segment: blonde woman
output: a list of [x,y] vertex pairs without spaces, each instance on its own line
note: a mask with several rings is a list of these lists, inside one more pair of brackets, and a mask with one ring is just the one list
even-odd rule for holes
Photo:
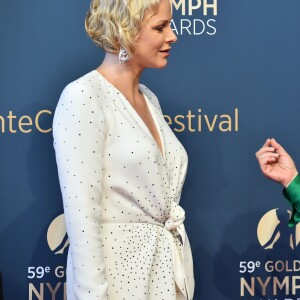
[[63,199],[67,230],[70,242],[67,270],[67,287],[68,299],[151,300],[164,300],[192,299],[194,288],[193,265],[190,247],[183,223],[185,216],[184,210],[179,206],[181,191],[185,178],[187,166],[186,152],[165,121],[156,96],[138,81],[144,68],[162,68],[166,66],[172,45],[177,39],[170,26],[171,8],[168,0],[93,0],[86,18],[86,29],[93,42],[106,52],[105,58],[99,67],[70,84],[64,89],[56,109],[53,127],[54,144]]

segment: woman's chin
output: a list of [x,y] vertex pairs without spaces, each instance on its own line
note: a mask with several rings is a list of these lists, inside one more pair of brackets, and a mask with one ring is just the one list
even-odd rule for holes
[[168,64],[167,59],[162,60],[164,61],[159,62],[159,65],[158,63],[156,68],[161,69],[165,68],[167,65]]

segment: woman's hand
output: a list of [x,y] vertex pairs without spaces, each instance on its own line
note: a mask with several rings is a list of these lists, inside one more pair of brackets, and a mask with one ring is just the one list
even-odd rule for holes
[[285,187],[291,182],[298,173],[295,165],[293,160],[280,144],[279,145],[273,137],[272,139],[268,139],[260,150],[256,152],[256,157],[258,161],[263,174],[268,178],[280,183]]

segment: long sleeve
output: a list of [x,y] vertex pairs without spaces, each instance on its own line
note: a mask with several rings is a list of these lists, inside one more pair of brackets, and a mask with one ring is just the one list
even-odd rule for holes
[[295,225],[300,222],[300,175],[298,174],[289,185],[286,189],[283,190],[283,194],[287,200],[291,203],[292,207],[293,208],[291,217],[288,223],[290,227],[296,226]]
[[88,87],[88,82],[73,82],[66,87],[61,96],[55,114],[53,126],[54,145],[63,200],[67,231],[70,241],[69,258],[73,271],[73,286],[67,288],[72,290],[72,297],[67,296],[69,300],[74,298],[78,300],[95,299],[104,300],[108,298],[107,294],[108,286],[105,274],[105,266],[102,247],[101,226],[101,202],[102,194],[103,160],[106,132],[105,123],[105,117],[101,106],[99,97],[95,96],[95,89]]

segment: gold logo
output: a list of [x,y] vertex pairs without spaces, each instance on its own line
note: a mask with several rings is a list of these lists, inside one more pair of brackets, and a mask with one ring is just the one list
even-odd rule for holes
[[68,236],[67,235],[65,223],[64,214],[60,214],[62,215],[57,216],[51,223],[48,228],[47,235],[47,240],[49,248],[56,254],[63,254],[65,250],[69,244]]
[[300,224],[297,224],[295,227],[291,228],[287,225],[291,215],[291,211],[287,210],[282,210],[277,208],[269,211],[263,215],[259,222],[257,229],[257,234],[259,242],[264,249],[274,249],[279,244],[284,244],[288,246],[292,249],[295,249],[298,245],[300,241]]

